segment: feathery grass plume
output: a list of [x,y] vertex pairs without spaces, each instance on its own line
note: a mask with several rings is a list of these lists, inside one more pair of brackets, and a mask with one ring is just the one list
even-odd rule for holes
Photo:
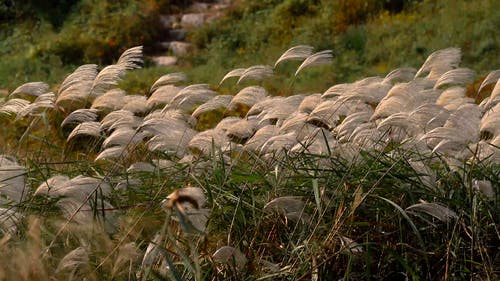
[[436,172],[432,169],[427,164],[422,161],[414,160],[409,160],[408,162],[412,168],[416,173],[419,179],[425,186],[430,187],[435,187],[437,178]]
[[109,184],[98,178],[89,177],[81,175],[75,177],[71,179],[69,177],[62,175],[57,175],[50,178],[39,186],[34,194],[47,195],[54,198],[61,197],[70,197],[76,199],[81,202],[85,201],[90,194],[97,194],[100,196],[109,196],[111,192],[111,188]]
[[[210,211],[209,209],[203,208],[206,202],[206,198],[202,189],[197,187],[185,187],[175,191],[166,197],[168,198],[162,207],[176,211],[177,219],[181,222],[181,226],[186,233],[192,233],[189,228],[193,226],[197,232],[204,232],[206,228],[206,225]],[[186,225],[189,222],[190,226]]]
[[158,89],[161,87],[176,83],[183,82],[187,80],[187,75],[181,72],[176,72],[178,73],[170,73],[162,76],[154,82],[154,83],[151,87],[149,93],[153,93]]
[[222,109],[226,110],[228,107],[233,97],[232,95],[217,95],[212,98],[203,104],[202,104],[196,108],[192,115],[194,118],[198,118],[201,115],[208,112],[220,109]]
[[223,119],[218,123],[217,124],[215,128],[218,129],[225,131],[227,131],[234,123],[238,122],[243,119],[242,118],[234,116],[228,116]]
[[427,81],[421,80],[414,80],[410,82],[397,84],[393,86],[384,98],[380,102],[377,106],[371,120],[375,120],[379,118],[387,117],[395,113],[412,111],[421,105],[427,103],[434,103],[440,95],[440,91],[431,89],[427,89],[428,84]]
[[9,96],[9,98],[11,98],[17,96],[27,96],[28,98],[37,97],[48,92],[49,90],[49,86],[47,83],[43,82],[28,82],[16,88]]
[[[79,67],[72,73],[66,77],[59,88],[57,95],[56,104],[68,110],[71,103],[76,103],[77,105],[82,102],[85,102],[89,96],[95,79],[98,73],[97,69],[97,65],[93,64],[87,64]],[[84,104],[79,105],[84,107]],[[65,103],[69,103],[68,105]]]
[[158,118],[172,118],[178,120],[184,121],[187,125],[192,127],[196,126],[197,122],[197,119],[179,109],[175,109],[171,108],[172,109],[156,110],[154,111],[144,117],[144,121],[147,121],[151,119]]
[[325,91],[322,95],[322,98],[325,99],[336,98],[343,95],[350,90],[353,86],[353,84],[349,83],[342,83],[344,84],[339,84],[332,86]]
[[315,94],[308,95],[304,97],[297,110],[299,112],[308,114],[312,112],[317,105],[323,101],[322,96],[323,95],[319,93],[315,93]]
[[175,96],[182,90],[182,88],[174,86],[175,85],[163,85],[154,90],[151,95],[148,99],[147,101],[147,105],[149,108],[153,108],[157,106],[164,106],[170,103]]
[[480,132],[482,133],[486,133],[486,132],[490,133],[493,137],[500,136],[500,104],[499,102],[496,106],[484,113],[483,117],[481,118],[480,127]]
[[442,75],[448,71],[458,67],[461,61],[461,50],[458,48],[449,48],[445,49],[436,51],[429,55],[427,59],[415,75],[415,78],[427,74],[427,78],[433,80],[438,80]]
[[498,82],[500,78],[500,69],[492,71],[488,74],[481,84],[477,92],[479,93],[489,86]]
[[30,105],[31,103],[30,101],[18,98],[14,98],[7,101],[3,104],[0,107],[0,114],[4,114],[8,116],[16,115],[20,112],[26,107]]
[[14,235],[18,230],[18,226],[20,225],[22,217],[23,217],[22,213],[19,212],[10,207],[8,208],[0,207],[0,232],[1,236],[10,235]]
[[167,154],[171,154],[175,155],[180,158],[184,156],[187,150],[188,145],[191,140],[199,133],[192,129],[188,128],[184,128],[183,130],[176,129],[172,130],[167,134],[158,134],[154,135],[151,139],[147,141],[148,150],[153,151],[161,151]]
[[415,212],[422,212],[432,216],[439,220],[444,222],[448,222],[452,219],[458,218],[457,214],[446,206],[440,203],[431,203],[421,200],[422,203],[418,203],[410,206],[405,209],[408,213]]
[[93,82],[92,87],[90,93],[92,97],[97,97],[110,90],[116,87],[118,83],[124,76],[127,70],[136,69],[141,67],[142,61],[142,46],[138,46],[129,49],[123,52],[116,64],[108,66],[102,69],[97,75]]
[[230,103],[228,107],[230,108],[228,109],[235,109],[238,104],[242,104],[251,107],[257,103],[265,99],[268,95],[268,93],[265,88],[264,88],[260,86],[248,86],[239,91],[233,98]]
[[273,69],[271,66],[267,65],[254,65],[244,70],[237,82],[237,84],[238,84],[243,81],[252,79],[253,80],[262,80],[266,78],[271,77],[274,73],[273,74]]
[[278,64],[284,61],[293,60],[304,60],[308,57],[312,55],[313,53],[314,48],[312,46],[306,45],[300,45],[292,47],[283,53],[278,60],[274,63],[274,68],[276,68]]
[[114,260],[113,267],[111,272],[112,276],[116,278],[120,275],[125,276],[131,276],[132,272],[131,271],[135,269],[142,255],[135,242],[129,242],[120,246],[116,255],[116,259]]
[[277,122],[282,121],[288,117],[297,110],[304,97],[303,95],[293,95],[286,98],[280,102],[276,102],[271,105],[272,107],[268,110],[259,114],[260,122],[264,122],[268,120],[271,122]]
[[60,127],[64,127],[68,125],[77,125],[84,122],[94,122],[98,120],[98,113],[97,115],[98,110],[96,109],[88,109],[84,108],[86,109],[79,109],[72,112],[63,120],[60,126]]
[[229,138],[233,141],[238,143],[242,143],[252,136],[258,128],[259,120],[254,119],[250,118],[248,119],[242,119],[235,122],[226,129],[226,133]]
[[434,86],[434,89],[437,89],[452,85],[465,85],[471,83],[476,75],[475,71],[468,68],[459,68],[453,69],[448,71],[439,77]]
[[279,129],[277,126],[273,125],[266,125],[255,132],[255,134],[249,139],[247,141],[244,146],[244,149],[248,151],[252,151],[256,152],[260,151],[264,144],[271,138],[278,135],[279,133]]
[[169,105],[164,108],[164,110],[171,108],[176,108],[184,110],[190,110],[196,105],[198,105],[208,101],[216,95],[216,92],[210,89],[208,84],[194,84],[186,87],[179,91],[174,97],[171,101]]
[[134,69],[138,69],[142,67],[143,61],[143,46],[137,46],[128,49],[124,51],[117,61],[116,65],[120,65],[129,70]]
[[102,137],[101,126],[100,122],[90,121],[88,122],[84,122],[79,124],[75,127],[67,138],[67,142],[78,136],[86,135],[98,138]]
[[122,108],[120,109],[131,111],[131,112],[140,114],[148,112],[150,108],[147,104],[147,100],[145,96],[137,95],[126,95],[124,98],[124,104]]
[[262,154],[275,153],[280,153],[284,151],[282,150],[289,150],[298,143],[297,136],[296,132],[292,132],[281,135],[277,135],[268,139],[262,146],[260,149]]
[[442,92],[438,99],[436,100],[436,104],[440,105],[448,110],[453,111],[457,110],[461,105],[468,103],[474,103],[474,99],[466,97],[466,89],[462,87],[458,86],[454,86],[449,88]]
[[492,185],[491,181],[487,180],[481,180],[473,179],[472,184],[473,184],[473,188],[480,192],[480,193],[488,199],[490,200],[494,200],[495,198],[495,191]]
[[284,97],[278,96],[274,96],[272,97],[268,97],[259,102],[258,102],[251,107],[248,111],[246,115],[247,117],[255,115],[259,115],[264,112],[266,112],[270,110],[276,106],[276,104],[278,104],[284,100]]
[[139,132],[132,128],[128,127],[119,127],[110,134],[104,141],[102,145],[103,148],[107,148],[113,146],[129,146],[133,147],[141,142],[145,139],[146,135],[144,132]]
[[152,173],[156,170],[156,166],[152,165],[151,163],[145,162],[138,162],[131,164],[127,169],[127,173],[136,173],[143,172]]
[[397,68],[388,73],[383,80],[383,83],[388,83],[393,84],[407,82],[413,80],[417,71],[415,68],[407,67],[403,67],[401,68]]
[[499,103],[500,103],[500,78],[496,83],[489,98],[484,106],[485,109],[488,109],[494,106]]
[[282,196],[284,197],[279,197],[272,200],[265,204],[264,209],[263,207],[264,212],[273,212],[275,211],[283,215],[293,212],[300,212],[304,210],[305,204],[302,196]]
[[110,131],[114,128],[120,127],[124,127],[135,128],[142,124],[142,118],[135,116],[131,111],[121,109],[121,110],[112,111],[103,118],[101,122],[101,129],[104,131]]
[[450,114],[448,110],[439,105],[431,103],[425,103],[414,110],[408,114],[408,122],[413,126],[408,127],[409,131],[415,136],[419,134],[423,134],[435,128],[443,126],[448,118]]
[[88,252],[86,248],[81,246],[71,251],[62,258],[59,263],[56,269],[56,273],[68,272],[68,280],[73,280],[82,278],[86,279],[84,276],[88,275],[88,271],[90,268],[90,263],[89,256]]
[[341,96],[340,99],[346,99],[344,100],[355,99],[360,100],[366,103],[374,104],[378,104],[387,94],[392,87],[392,84],[384,82],[383,78],[377,77],[370,77],[356,82],[352,84],[352,87]]
[[233,247],[229,246],[223,246],[215,251],[211,258],[216,262],[229,266],[231,268],[240,271],[244,268],[247,262],[247,259],[243,253],[239,250]]
[[210,129],[205,131],[204,131],[197,134],[189,141],[188,148],[192,151],[196,153],[200,153],[204,155],[210,155],[213,148],[218,149],[226,148],[229,144],[230,141],[223,130],[217,129]]
[[308,115],[303,113],[293,112],[287,119],[283,120],[283,122],[279,128],[279,134],[283,134],[291,132],[297,132],[297,138],[299,141],[303,141],[307,139],[313,131],[317,129],[317,127],[309,123],[306,123]]
[[109,111],[113,111],[121,109],[124,106],[126,94],[124,90],[118,89],[111,89],[106,92],[102,95],[98,96],[92,103],[91,109],[95,109],[106,112]]
[[332,62],[333,58],[333,52],[330,50],[324,50],[311,55],[306,58],[298,68],[295,73],[295,76],[305,68],[318,65],[328,64]]
[[365,149],[369,149],[380,150],[386,145],[380,142],[381,138],[382,140],[383,133],[378,130],[377,129],[375,124],[370,122],[371,123],[365,123],[358,126],[352,133],[348,140],[357,144],[361,147]]
[[114,146],[106,148],[99,153],[99,155],[93,160],[96,162],[100,160],[111,159],[122,159],[127,158],[130,153],[130,149],[128,146],[124,145],[123,146],[117,145],[119,146]]
[[335,133],[340,141],[347,141],[352,134],[355,129],[362,124],[368,122],[373,112],[373,109],[362,112],[358,112],[350,114],[337,126],[335,127],[333,132]]
[[55,102],[54,104],[55,98],[55,94],[53,93],[46,93],[37,97],[34,102],[26,106],[18,112],[17,118],[15,119],[21,119],[28,115],[32,116],[40,114],[42,110],[53,109],[57,108]]
[[363,102],[355,100],[351,100],[327,99],[318,105],[310,114],[306,122],[327,128],[331,129],[335,128],[342,117],[348,116],[353,113],[358,112],[365,111],[371,111],[371,106]]
[[487,141],[481,140],[474,149],[473,151],[477,151],[476,155],[473,155],[472,160],[478,160],[486,163],[500,164],[500,136],[497,136],[492,139]]
[[463,150],[468,143],[474,143],[479,141],[480,132],[479,131],[480,119],[481,113],[478,106],[474,104],[466,104],[461,106],[454,112],[450,116],[443,127],[439,127],[432,130],[427,133],[421,138],[422,140],[435,138],[442,141],[434,147],[434,151],[452,152],[451,151]]
[[246,70],[246,68],[238,68],[233,70],[232,70],[225,75],[221,80],[219,83],[219,86],[226,80],[233,77],[240,77]]
[[26,197],[29,189],[25,184],[25,180],[26,170],[23,166],[19,165],[16,160],[12,157],[3,155],[0,155],[0,203],[7,203],[11,202],[18,203],[22,202]]

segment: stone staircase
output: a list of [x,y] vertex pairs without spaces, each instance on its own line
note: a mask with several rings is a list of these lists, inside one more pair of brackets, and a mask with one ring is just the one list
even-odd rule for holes
[[[155,47],[159,52],[157,55],[149,55],[153,62],[160,66],[168,66],[175,65],[178,61],[178,57],[182,57],[192,51],[193,47],[191,44],[185,41],[189,32],[206,24],[222,16],[227,9],[231,4],[232,0],[214,0],[209,2],[195,2],[181,13],[176,14],[160,15],[160,21],[161,27],[164,32],[163,40],[157,43]],[[172,55],[162,55],[168,53]]]

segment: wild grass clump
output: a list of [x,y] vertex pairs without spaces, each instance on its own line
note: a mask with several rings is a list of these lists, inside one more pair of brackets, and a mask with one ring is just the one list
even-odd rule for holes
[[[496,280],[498,253],[498,198],[500,182],[499,70],[490,71],[477,89],[469,86],[478,74],[461,65],[462,52],[457,47],[434,51],[418,70],[406,67],[395,69],[383,77],[370,77],[331,86],[320,93],[285,96],[263,82],[287,76],[281,67],[290,64],[290,82],[333,63],[332,52],[303,45],[290,48],[276,62],[235,69],[220,77],[218,85],[188,84],[185,73],[167,73],[155,81],[145,93],[127,92],[120,88],[126,73],[135,71],[143,65],[141,45],[127,50],[111,65],[100,67],[90,64],[78,67],[54,88],[43,82],[24,83],[9,93],[0,105],[0,123],[10,130],[0,154],[0,245],[1,251],[0,280],[162,280],[247,280],[277,278],[286,280],[375,279],[379,280],[476,279]],[[478,104],[467,93],[484,97]]]

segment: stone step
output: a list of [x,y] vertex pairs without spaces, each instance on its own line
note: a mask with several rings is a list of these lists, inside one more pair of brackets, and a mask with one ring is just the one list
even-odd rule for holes
[[159,66],[171,66],[176,64],[178,60],[177,57],[173,56],[154,56],[150,58]]
[[183,28],[188,28],[199,27],[206,23],[206,14],[202,13],[188,13],[182,15],[180,23]]

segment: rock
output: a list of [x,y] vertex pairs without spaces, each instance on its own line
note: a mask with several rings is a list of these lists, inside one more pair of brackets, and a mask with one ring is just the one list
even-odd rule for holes
[[184,14],[181,19],[181,26],[184,27],[198,27],[204,24],[205,22],[205,14],[197,13],[191,13],[187,14]]
[[160,15],[159,17],[160,25],[165,29],[170,29],[174,27],[175,26],[179,25],[180,19],[179,21],[179,17],[176,15]]
[[197,3],[193,3],[189,8],[189,12],[190,11],[194,13],[199,13],[206,12],[210,7],[208,3],[195,2]]
[[186,37],[187,31],[183,29],[172,29],[168,31],[168,35],[171,40],[176,41],[183,41]]
[[177,41],[173,41],[169,43],[169,50],[175,55],[181,56],[186,54],[191,50],[192,46],[190,43],[183,42]]
[[178,59],[174,56],[157,56],[151,58],[157,65],[162,66],[171,66],[176,64]]

